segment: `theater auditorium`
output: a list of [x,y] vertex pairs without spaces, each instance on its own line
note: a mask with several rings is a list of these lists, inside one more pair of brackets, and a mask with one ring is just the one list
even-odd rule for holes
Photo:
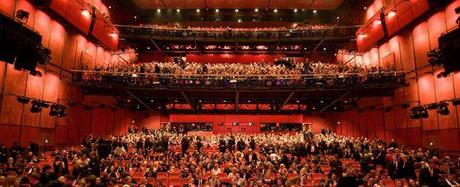
[[286,187],[460,187],[460,0],[0,0],[0,187]]

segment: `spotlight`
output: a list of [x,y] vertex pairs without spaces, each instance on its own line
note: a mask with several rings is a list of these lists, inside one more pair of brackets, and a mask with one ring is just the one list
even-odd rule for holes
[[436,103],[431,103],[433,104],[428,104],[426,108],[429,110],[433,110],[438,108],[438,104]]
[[32,105],[30,109],[30,112],[34,113],[38,113],[41,112],[42,108],[40,103],[41,102],[37,100],[33,100],[32,103]]
[[419,107],[414,107],[410,109],[410,113],[409,116],[413,119],[420,119],[420,112],[421,108]]
[[23,96],[18,96],[17,99],[18,102],[24,104],[28,104],[30,100],[30,98]]
[[85,9],[84,8],[81,12],[81,13],[84,17],[89,18],[91,15],[89,11]]
[[452,100],[452,104],[455,106],[460,105],[460,98],[456,98]]
[[24,10],[21,9],[17,11],[16,14],[16,19],[17,17],[20,21],[25,23],[25,21],[26,23],[29,17],[29,12],[28,12]]
[[429,114],[428,116],[428,112],[426,108],[424,107],[422,107],[420,111],[420,117],[423,118],[428,118]]
[[53,104],[52,106],[51,104],[49,115],[52,116],[57,116],[58,114],[58,110],[59,106],[57,104]]
[[444,102],[442,102],[438,104],[438,113],[442,115],[449,115],[450,113],[449,109],[448,108],[448,103]]

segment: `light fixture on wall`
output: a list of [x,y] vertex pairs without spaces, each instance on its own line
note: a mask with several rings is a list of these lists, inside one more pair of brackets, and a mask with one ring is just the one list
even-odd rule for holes
[[448,110],[448,105],[450,105],[446,102],[442,102],[438,104],[438,113],[442,115],[449,115],[450,113],[449,108]]
[[19,103],[24,104],[28,104],[30,100],[30,98],[23,96],[17,96],[17,98],[16,98]]

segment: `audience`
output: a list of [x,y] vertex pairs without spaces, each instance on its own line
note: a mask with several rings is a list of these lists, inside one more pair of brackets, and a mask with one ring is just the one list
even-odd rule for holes
[[293,134],[216,135],[198,136],[172,132],[168,129],[150,130],[131,127],[126,135],[116,137],[98,138],[88,136],[79,147],[57,148],[53,151],[34,155],[30,149],[21,149],[17,153],[18,144],[10,148],[1,145],[0,154],[2,158],[0,165],[0,186],[95,186],[99,187],[110,186],[166,186],[168,173],[171,182],[174,175],[185,186],[299,186],[306,185],[327,186],[458,186],[460,181],[460,159],[452,159],[447,156],[440,158],[438,152],[430,150],[410,149],[403,146],[393,147],[378,139],[356,138],[337,135],[326,129],[317,135],[308,130]]
[[216,27],[196,26],[180,27],[174,24],[170,24],[168,25],[159,25],[119,26],[119,29],[125,33],[138,34],[151,34],[157,36],[184,37],[209,37],[218,38],[222,37],[226,38],[228,37],[251,38],[288,38],[309,37],[332,36],[355,36],[355,32],[358,27],[352,26],[323,25],[319,24],[314,25],[306,24],[300,24],[292,28],[280,27]]
[[349,65],[315,62],[293,62],[285,60],[279,60],[283,63],[263,63],[263,62],[247,64],[233,63],[220,63],[206,64],[190,62],[157,62],[106,67],[97,66],[93,68],[85,68],[79,80],[93,84],[121,84],[131,86],[149,87],[154,86],[209,86],[230,87],[235,85],[244,86],[275,86],[280,87],[284,86],[289,87],[342,87],[365,86],[365,83],[373,84],[386,83],[401,83],[403,80],[403,74],[395,71],[394,67],[385,67],[354,65]]

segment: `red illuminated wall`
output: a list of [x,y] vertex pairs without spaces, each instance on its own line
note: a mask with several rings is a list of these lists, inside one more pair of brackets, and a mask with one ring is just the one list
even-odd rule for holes
[[[28,11],[30,15],[26,25],[38,31],[43,37],[42,45],[51,50],[51,63],[37,68],[43,73],[42,77],[31,76],[26,72],[14,70],[13,65],[0,62],[0,86],[4,94],[0,96],[0,143],[9,145],[13,142],[20,142],[23,146],[32,141],[43,144],[45,139],[48,139],[50,144],[73,144],[80,143],[82,138],[90,133],[102,136],[124,133],[130,124],[133,115],[128,111],[121,109],[113,111],[107,107],[103,108],[96,108],[91,111],[85,111],[80,103],[74,107],[68,106],[68,100],[91,105],[102,103],[114,106],[116,101],[112,98],[84,96],[80,89],[70,86],[71,77],[70,70],[79,69],[82,65],[93,66],[97,64],[106,65],[118,60],[110,52],[96,45],[72,29],[67,28],[61,23],[53,19],[44,12],[36,8],[27,0],[2,0],[0,7],[1,13],[13,17],[16,10],[22,9]],[[30,104],[26,105],[18,103],[15,96],[10,94],[20,95],[63,104],[68,107],[68,116],[63,118],[56,118],[48,116],[49,108],[39,113],[30,113]]]
[[261,54],[208,54],[199,54],[201,55],[193,54],[188,54],[186,57],[188,62],[207,63],[246,63],[261,62],[272,63],[277,59],[285,57],[285,55],[281,55]]
[[[408,114],[411,107],[416,106],[419,101],[421,105],[460,97],[460,72],[440,79],[435,76],[443,70],[437,69],[433,70],[432,66],[426,66],[428,63],[427,52],[438,47],[438,37],[443,33],[456,27],[455,19],[459,16],[455,14],[454,9],[460,6],[460,1],[455,1],[445,9],[437,12],[424,21],[417,24],[413,27],[390,39],[381,45],[368,51],[363,54],[363,63],[381,65],[394,65],[397,69],[409,72],[406,77],[409,87],[397,89],[392,97],[376,99],[380,102],[370,104],[377,107],[373,109],[366,108],[370,101],[363,102],[358,106],[365,110],[345,112],[339,116],[341,124],[336,126],[337,133],[354,136],[363,136],[371,138],[378,137],[389,141],[393,138],[406,145],[426,147],[432,142],[446,151],[460,151],[460,124],[459,120],[460,108],[449,103],[450,115],[439,115],[436,110],[429,111],[429,119],[411,119]],[[402,108],[401,104],[407,102],[412,106],[408,108]]]
[[[317,114],[307,115],[298,114],[288,115],[265,115],[225,114],[192,114],[194,115],[180,114],[162,115],[159,113],[151,113],[138,115],[136,119],[136,124],[150,129],[159,128],[161,123],[176,122],[189,122],[191,123],[204,122],[213,124],[213,132],[218,134],[227,133],[260,133],[260,123],[301,123],[310,124],[314,132],[319,132],[323,128],[333,129],[336,122],[334,115],[327,113],[321,115]],[[235,122],[239,122],[240,126],[231,126]],[[216,126],[220,123],[224,123],[224,126]],[[249,126],[248,123],[254,123],[254,126]]]

